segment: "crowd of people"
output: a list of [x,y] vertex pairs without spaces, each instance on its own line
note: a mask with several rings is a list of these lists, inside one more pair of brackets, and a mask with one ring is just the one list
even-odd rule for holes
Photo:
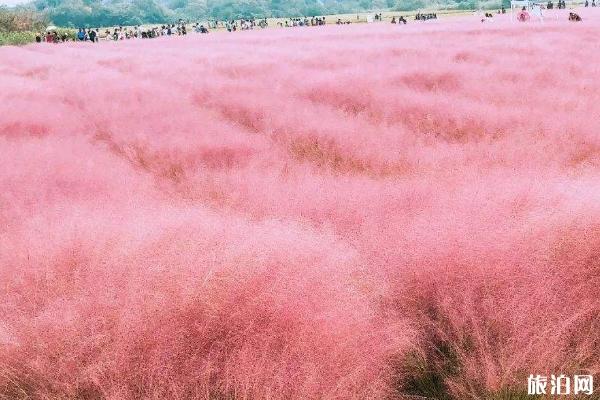
[[[226,20],[221,21],[219,20],[212,20],[208,22],[208,27],[214,29],[225,29],[229,32],[234,32],[240,30],[252,30],[256,28],[260,28],[263,29],[269,27],[269,23],[267,18],[257,19],[252,18],[252,19]],[[319,26],[326,25],[325,17],[320,17],[312,16],[314,17],[291,18],[276,22],[278,27],[292,27],[315,26]]]
[[[102,32],[97,28],[79,28],[74,35],[65,30],[50,30],[36,34],[36,42],[58,43],[70,41],[97,42],[101,40],[112,41],[117,41],[133,39],[146,39],[167,36],[180,36],[188,34],[189,25],[192,32],[204,34],[209,33],[209,29],[217,29],[221,28],[231,32],[239,30],[251,30],[257,27],[263,29],[269,26],[267,18],[253,19],[225,20],[210,20],[205,24],[195,23],[191,25],[187,24],[181,19],[177,23],[151,27],[116,27],[112,29],[107,29]],[[326,17],[314,17],[291,18],[276,22],[278,27],[322,26],[327,24]],[[424,13],[418,12],[413,19],[417,21],[424,21],[437,19],[437,13]],[[518,21],[528,21],[531,17],[524,6],[517,16]],[[403,16],[392,16],[391,24],[407,24],[407,19]],[[581,21],[581,17],[572,11],[569,16],[569,21]],[[556,9],[566,9],[565,0],[558,0]],[[548,9],[554,9],[554,0],[549,0],[547,4],[540,7]],[[374,20],[379,22],[384,20],[383,14],[374,14]],[[340,25],[352,23],[338,18],[335,24]],[[482,21],[488,20],[493,17],[492,13],[486,12]],[[503,6],[497,14],[505,14],[506,10]],[[591,6],[596,8],[596,0],[591,0]],[[585,7],[589,7],[589,0],[585,0]]]
[[433,19],[437,19],[437,14],[435,13],[417,13],[415,16],[415,20],[425,21],[428,20]]
[[[557,9],[564,9],[566,8],[566,4],[565,1],[561,0],[559,0],[557,4]],[[546,9],[554,9],[554,2],[551,0],[547,2]],[[587,0],[586,0],[586,4],[587,2]]]
[[[154,27],[143,27],[139,26],[133,27],[116,27],[113,29],[107,29],[101,33],[99,28],[79,28],[74,35],[69,35],[66,30],[59,34],[57,30],[50,29],[45,33],[38,33],[36,36],[36,42],[58,43],[70,41],[91,42],[99,42],[100,40],[115,41],[134,39],[146,39],[164,36],[178,36],[187,35],[188,29],[185,23],[181,22],[177,24],[170,24]],[[193,32],[205,34],[210,32],[203,24],[194,23],[192,27]]]
[[309,18],[306,17],[302,18],[293,18],[289,20],[285,20],[284,22],[278,22],[278,27],[291,27],[314,26],[319,26],[326,25],[325,17],[315,17]]
[[[118,27],[101,31],[97,28],[79,28],[74,35],[68,33],[65,29],[61,34],[55,29],[50,29],[44,33],[38,33],[36,36],[36,42],[60,43],[70,41],[93,42],[99,42],[100,40],[115,41],[134,39],[144,39],[155,38],[163,36],[180,36],[188,34],[188,25],[181,20],[176,24],[169,24],[160,26],[148,27],[137,26],[135,27]],[[196,33],[204,34],[209,33],[209,29],[217,29],[222,28],[230,32],[249,30],[257,28],[265,29],[269,26],[267,19],[250,19],[228,20],[221,21],[217,20],[209,20],[206,25],[198,23],[191,24],[191,30]],[[325,17],[314,17],[306,18],[292,18],[281,21],[276,24],[280,27],[315,26],[321,26],[326,24]],[[337,23],[341,23],[339,19]]]
[[[269,27],[269,23],[267,18],[257,19],[252,18],[250,19],[228,20],[219,21],[221,20],[212,20],[208,22],[209,28],[216,29],[222,28],[227,30],[229,32],[234,32],[240,30],[252,30],[256,28],[260,28],[263,29]],[[277,21],[277,27],[291,27],[314,26],[326,25],[325,17],[318,17],[314,16],[310,18],[306,17],[300,18],[290,18],[283,21]]]
[[407,20],[402,16],[398,17],[398,19],[397,21],[395,16],[393,17],[392,18],[391,23],[394,24],[399,23],[403,24],[407,24]]
[[259,27],[263,29],[268,27],[268,22],[266,18],[261,19],[257,20],[253,18],[251,19],[240,19],[239,21],[235,20],[217,21],[211,22],[212,26],[216,29],[220,27],[227,29],[228,32],[231,32],[239,30],[251,30],[255,28],[255,27]]
[[65,42],[69,40],[69,35],[66,33],[59,34],[57,31],[48,31],[45,33],[37,33],[36,36],[36,42],[39,43],[43,42],[52,43],[58,43]]

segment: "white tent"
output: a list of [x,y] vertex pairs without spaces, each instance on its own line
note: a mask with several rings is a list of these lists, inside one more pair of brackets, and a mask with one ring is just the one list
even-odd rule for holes
[[524,7],[531,15],[537,17],[543,23],[542,4],[545,4],[545,2],[537,0],[511,0],[511,21],[514,21],[515,11],[518,13]]

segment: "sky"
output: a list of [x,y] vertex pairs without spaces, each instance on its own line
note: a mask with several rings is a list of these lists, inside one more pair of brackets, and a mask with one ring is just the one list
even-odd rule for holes
[[11,6],[13,5],[25,3],[28,0],[0,0],[0,5],[7,5]]

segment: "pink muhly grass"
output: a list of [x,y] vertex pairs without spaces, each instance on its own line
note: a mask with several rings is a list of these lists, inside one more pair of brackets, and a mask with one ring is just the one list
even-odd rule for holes
[[412,394],[449,399],[487,399],[506,391],[522,394],[530,374],[600,372],[599,191],[598,187],[600,84],[595,77],[599,12],[586,8],[581,24],[550,20],[543,24],[510,24],[505,17],[490,25],[467,19],[431,24],[349,26],[251,32],[92,45],[71,44],[0,48],[0,397],[82,399],[386,399]]

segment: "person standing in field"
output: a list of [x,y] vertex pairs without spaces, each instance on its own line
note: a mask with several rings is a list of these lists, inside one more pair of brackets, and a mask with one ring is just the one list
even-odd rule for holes
[[518,15],[517,19],[521,22],[525,22],[529,20],[530,19],[530,15],[529,14],[526,10],[526,7],[523,7],[521,11]]

